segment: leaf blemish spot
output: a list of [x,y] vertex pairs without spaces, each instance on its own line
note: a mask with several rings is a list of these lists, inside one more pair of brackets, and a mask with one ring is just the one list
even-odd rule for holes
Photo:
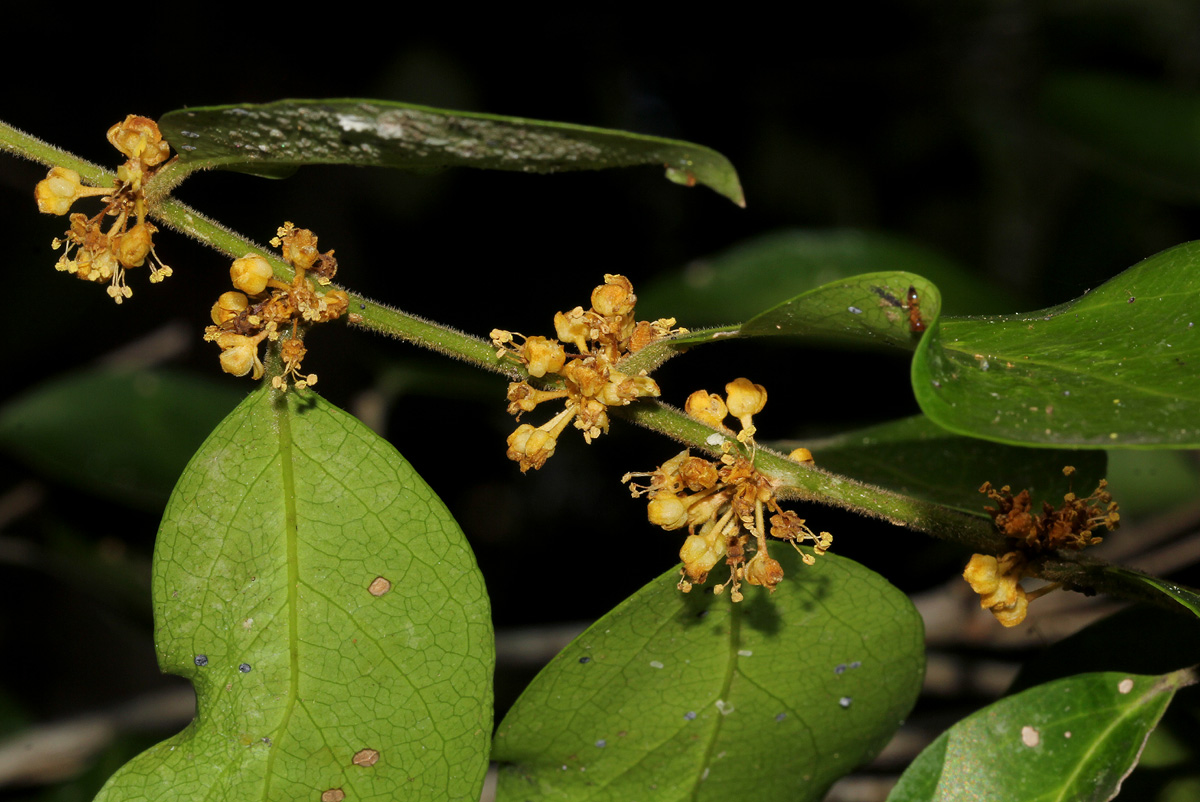
[[1028,747],[1035,747],[1039,745],[1040,741],[1040,734],[1036,729],[1030,726],[1024,726],[1021,731],[1022,742]]
[[345,793],[339,788],[332,788],[323,792],[320,798],[322,802],[342,802],[345,798]]
[[650,661],[649,665],[653,668],[658,669],[664,668],[664,664],[659,661]]
[[714,704],[722,715],[728,715],[734,711],[734,706],[719,698]]
[[750,650],[742,649],[737,652],[738,655],[742,657],[749,657],[754,653]]
[[848,696],[844,696],[839,699],[839,704],[842,708],[847,709],[851,706],[852,702],[852,698]]
[[392,586],[390,581],[381,576],[377,576],[368,586],[368,590],[371,595],[378,597],[383,595],[390,591]]
[[208,665],[208,660],[207,656],[203,654],[195,655],[194,664],[199,667],[204,667]]
[[1121,694],[1127,694],[1133,689],[1133,679],[1127,678],[1121,681],[1118,685],[1118,689]]
[[254,618],[247,618],[242,624],[243,628],[248,630],[253,626]]
[[352,759],[352,764],[363,767],[369,767],[374,765],[379,759],[380,755],[378,751],[370,748],[364,748],[355,754]]

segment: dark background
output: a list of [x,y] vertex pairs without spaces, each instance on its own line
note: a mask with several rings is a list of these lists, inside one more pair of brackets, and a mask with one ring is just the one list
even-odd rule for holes
[[[1063,143],[1037,103],[1045,79],[1066,69],[1115,73],[1186,91],[1200,91],[1200,11],[1189,2],[907,2],[799,11],[803,24],[766,17],[676,17],[537,20],[458,18],[400,26],[383,20],[240,16],[219,24],[181,17],[139,27],[101,14],[68,35],[59,19],[26,31],[9,28],[3,120],[108,167],[119,163],[103,132],[129,112],[155,117],[178,107],[309,97],[368,97],[630,130],[702,143],[726,154],[739,170],[748,201],[745,211],[705,189],[673,186],[654,168],[545,176],[461,170],[425,175],[337,167],[309,167],[285,182],[217,172],[196,175],[178,197],[254,240],[265,242],[284,219],[313,229],[341,261],[339,280],[371,297],[483,337],[494,327],[549,334],[553,312],[583,303],[605,272],[623,273],[638,285],[759,234],[783,228],[854,228],[900,235],[931,247],[1033,309],[1072,298],[1148,255],[1196,236],[1198,194],[1122,172]],[[673,563],[680,539],[652,528],[617,480],[626,471],[651,469],[677,452],[674,444],[621,423],[588,448],[569,430],[545,471],[524,477],[503,457],[505,437],[515,425],[504,413],[504,380],[372,335],[331,327],[311,334],[307,362],[329,400],[375,421],[452,509],[475,548],[491,591],[497,628],[593,619]],[[115,601],[104,585],[64,573],[54,558],[64,538],[134,576],[144,576],[160,511],[132,508],[0,456],[0,492],[35,485],[34,508],[0,524],[0,653],[0,697],[18,722],[44,720],[113,704],[156,683],[148,604],[135,592]],[[251,384],[219,373],[215,347],[200,340],[210,304],[227,286],[227,259],[167,231],[155,245],[176,274],[159,288],[134,280],[134,298],[118,308],[96,287],[54,272],[49,242],[65,226],[36,212],[31,190],[45,168],[0,155],[0,224],[5,246],[5,366],[0,393],[10,398],[178,323],[190,338],[165,363],[248,392]],[[658,376],[671,403],[744,374],[767,385],[772,399],[758,422],[761,437],[798,437],[915,413],[903,357],[834,354],[793,346],[749,349],[732,343],[672,362]],[[962,555],[925,538],[831,511],[807,508],[801,514],[835,534],[835,550],[878,569],[907,591],[920,590],[960,571]],[[13,544],[31,549],[31,560],[11,558]]]

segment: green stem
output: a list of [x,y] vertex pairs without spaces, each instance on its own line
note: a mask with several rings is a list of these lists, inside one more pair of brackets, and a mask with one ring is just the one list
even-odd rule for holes
[[83,160],[68,152],[44,142],[0,121],[0,150],[52,167],[59,166],[74,170],[87,182],[95,186],[112,186],[115,180],[115,174],[99,166]]

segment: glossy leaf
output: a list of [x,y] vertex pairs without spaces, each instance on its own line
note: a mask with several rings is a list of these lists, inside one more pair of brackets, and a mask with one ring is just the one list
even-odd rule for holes
[[911,765],[887,799],[891,802],[948,802],[986,799],[1019,802],[1058,800],[1097,802],[1112,799],[1137,761],[1143,745],[1178,689],[1197,681],[1191,668],[1160,676],[1146,676],[1115,672],[1082,674],[1041,685],[999,701],[957,723],[925,749]]
[[[1105,474],[1105,453],[1021,448],[953,434],[920,415],[822,439],[782,443],[779,447],[785,453],[800,445],[809,448],[821,468],[921,499],[981,515],[989,501],[978,490],[985,480],[997,486],[1009,485],[1015,490],[1030,489],[1035,510],[1043,500],[1058,505],[1066,492],[1081,491],[1085,496]],[[1077,469],[1071,477],[1064,476],[1062,469],[1069,464]]]
[[461,166],[540,173],[647,165],[665,166],[668,179],[689,186],[702,184],[744,207],[744,199],[735,169],[722,154],[692,143],[586,126],[447,110],[381,100],[331,99],[327,100],[285,100],[272,103],[180,109],[164,115],[159,122],[164,135],[177,151],[181,160],[197,169],[222,168],[273,175],[308,164],[342,164],[404,168],[433,168]]
[[[866,347],[896,347],[908,350],[916,348],[924,330],[932,326],[941,306],[939,290],[923,276],[904,272],[882,272],[858,275],[820,286],[759,313],[741,324],[690,332],[653,343],[634,354],[620,365],[625,372],[634,373],[640,370],[652,370],[683,349],[735,337],[792,337],[833,344]],[[910,319],[909,289],[917,294],[917,304]]]
[[676,588],[678,569],[668,571],[630,597],[575,640],[542,671],[506,716],[496,734],[493,757],[502,763],[497,799],[501,802],[550,799],[629,800],[725,800],[751,794],[758,802],[818,800],[833,781],[879,751],[914,703],[923,674],[923,626],[909,600],[878,575],[849,560],[826,554],[812,567],[803,566],[786,545],[773,550],[788,574],[773,596],[751,587],[740,605],[697,588],[685,596]]
[[674,317],[688,327],[720,325],[746,320],[790,297],[830,283],[883,269],[920,275],[940,287],[947,313],[962,314],[1004,313],[1021,307],[1004,289],[988,286],[942,255],[912,241],[882,233],[849,229],[827,230],[786,229],[750,239],[712,257],[695,260],[680,271],[656,279],[638,288],[639,312],[647,318]]
[[1131,571],[1115,566],[1108,566],[1108,573],[1121,577],[1131,582],[1139,582],[1152,587],[1171,598],[1196,615],[1200,617],[1200,590],[1155,577]]
[[491,721],[492,645],[488,603],[483,582],[460,530],[432,491],[394,449],[353,418],[311,393],[280,398],[264,386],[226,418],[196,454],[172,495],[156,544],[153,587],[157,647],[162,670],[189,678],[197,688],[198,718],[183,732],[138,756],[110,780],[98,800],[161,799],[165,787],[178,799],[244,800],[361,799],[477,799],[486,765]]
[[189,458],[213,428],[244,396],[243,392],[201,378],[164,371],[124,371],[105,369],[69,375],[37,388],[0,408],[0,447],[46,474],[100,495],[116,498],[138,506],[161,509]]
[[1005,442],[1086,448],[1158,447],[1200,447],[1200,328],[1193,325],[1200,316],[1196,302],[1200,288],[1200,243],[1187,243],[1151,257],[1076,300],[1039,312],[988,318],[944,319],[932,329],[917,352],[912,374],[915,394],[925,414],[938,424],[962,434]]

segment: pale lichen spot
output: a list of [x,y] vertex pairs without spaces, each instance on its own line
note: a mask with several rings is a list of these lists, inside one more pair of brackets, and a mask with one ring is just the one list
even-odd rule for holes
[[338,788],[332,788],[323,792],[320,798],[321,802],[342,802],[346,796],[345,792]]
[[1121,694],[1128,694],[1132,689],[1134,684],[1132,678],[1124,678],[1118,685],[1118,689]]
[[376,749],[364,748],[355,754],[352,759],[352,763],[357,766],[368,767],[372,766],[379,760],[380,754]]
[[1027,725],[1022,728],[1021,733],[1022,742],[1028,747],[1035,747],[1039,745],[1040,741],[1040,735],[1037,729]]
[[377,576],[368,586],[368,590],[372,595],[377,597],[385,594],[390,591],[392,586],[390,581],[381,576]]

